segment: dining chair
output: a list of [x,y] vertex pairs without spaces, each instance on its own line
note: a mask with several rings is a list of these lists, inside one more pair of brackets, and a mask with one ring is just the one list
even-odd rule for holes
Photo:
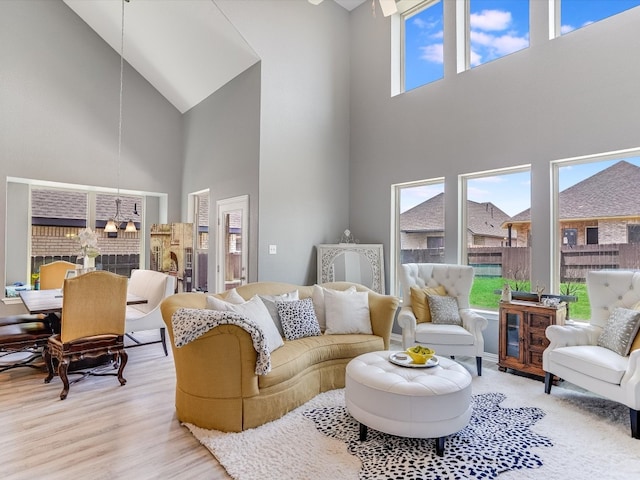
[[76,269],[77,265],[69,262],[60,260],[61,261],[55,261],[51,263],[40,266],[40,290],[57,289],[62,288],[67,270],[72,270]]
[[[110,272],[102,271],[95,271],[64,280],[64,290],[62,308],[61,332],[50,337],[44,350],[43,354],[48,370],[48,375],[45,379],[45,383],[49,383],[55,375],[54,360],[57,365],[57,373],[63,383],[63,389],[60,395],[61,401],[67,397],[70,383],[68,373],[78,373],[83,375],[72,384],[90,375],[115,375],[123,386],[126,382],[122,375],[128,358],[124,348],[124,331],[127,294],[127,278]],[[111,367],[117,367],[117,373],[98,368],[82,371],[68,372],[69,368],[75,362],[84,362],[93,359],[102,360]]]
[[[126,336],[135,343],[127,346],[134,347],[158,343],[162,344],[165,356],[169,355],[166,343],[166,326],[161,316],[160,304],[165,298],[173,294],[175,289],[175,277],[157,271],[140,269],[133,269],[128,284],[128,292],[146,299],[146,303],[127,306],[125,325]],[[160,330],[160,339],[143,342],[134,336],[134,332]]]

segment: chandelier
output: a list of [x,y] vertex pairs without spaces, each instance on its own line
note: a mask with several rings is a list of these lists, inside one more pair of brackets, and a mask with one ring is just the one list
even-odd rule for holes
[[[116,205],[116,212],[114,217],[110,218],[105,226],[104,231],[108,233],[117,233],[123,221],[120,210],[122,201],[120,197],[120,171],[122,144],[123,107],[123,83],[124,61],[124,51],[125,11],[124,6],[125,2],[129,3],[129,0],[121,0],[121,33],[120,56],[120,75],[119,100],[118,144],[117,173],[117,196],[115,201]],[[124,232],[137,232],[135,224],[131,218],[129,218]]]

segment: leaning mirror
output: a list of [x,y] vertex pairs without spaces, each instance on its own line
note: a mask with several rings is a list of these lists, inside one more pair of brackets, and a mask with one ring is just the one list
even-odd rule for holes
[[361,284],[381,294],[385,294],[384,282],[383,249],[381,244],[350,244],[325,244],[317,246],[318,255],[317,260],[317,279],[318,283],[345,281]]

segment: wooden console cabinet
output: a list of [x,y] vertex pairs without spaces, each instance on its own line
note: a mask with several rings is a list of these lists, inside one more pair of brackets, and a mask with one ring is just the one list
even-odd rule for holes
[[549,343],[545,335],[545,330],[549,325],[556,324],[563,325],[566,317],[566,304],[562,303],[556,307],[551,307],[531,302],[517,301],[501,302],[499,313],[499,360],[498,365],[500,370],[505,372],[508,368],[543,377],[545,373],[542,368],[542,353]]

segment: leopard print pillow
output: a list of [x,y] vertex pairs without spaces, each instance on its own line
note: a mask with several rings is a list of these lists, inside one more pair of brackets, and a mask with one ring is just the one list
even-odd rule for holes
[[305,299],[294,301],[276,301],[277,307],[286,340],[293,340],[305,337],[322,335],[311,297]]

